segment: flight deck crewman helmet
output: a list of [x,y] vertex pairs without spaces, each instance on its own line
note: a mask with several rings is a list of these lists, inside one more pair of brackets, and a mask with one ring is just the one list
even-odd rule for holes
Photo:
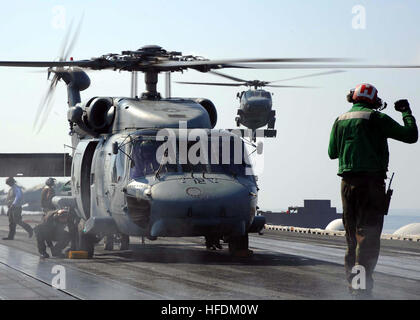
[[14,178],[12,177],[10,177],[6,179],[6,184],[10,186],[14,185],[16,182]]
[[61,223],[65,223],[69,217],[69,210],[68,208],[64,208],[57,211],[56,216],[59,222]]
[[54,186],[55,182],[56,179],[52,178],[48,178],[45,183],[46,185],[51,187]]
[[364,102],[370,105],[372,108],[381,110],[385,108],[386,106],[378,96],[378,90],[372,85],[367,83],[363,83],[358,85],[355,89],[350,90],[350,92],[347,96],[348,102],[353,103],[357,103]]
[[374,104],[376,101],[378,93],[377,89],[372,85],[368,84],[359,84],[355,89],[353,95],[353,101],[356,102],[366,102],[372,104]]

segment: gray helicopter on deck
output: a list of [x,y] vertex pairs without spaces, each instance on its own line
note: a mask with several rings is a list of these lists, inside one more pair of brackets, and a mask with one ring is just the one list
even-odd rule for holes
[[[244,59],[212,60],[165,50],[159,46],[151,45],[132,51],[124,51],[120,54],[109,54],[86,60],[67,60],[65,55],[58,61],[0,61],[0,67],[47,67],[49,73],[54,74],[50,87],[44,101],[49,101],[56,85],[61,80],[67,85],[68,105],[67,117],[72,141],[72,154],[0,154],[0,176],[28,176],[45,177],[65,175],[71,177],[71,195],[53,199],[61,207],[71,207],[80,218],[78,247],[93,256],[95,243],[105,236],[119,233],[128,236],[143,236],[153,240],[159,237],[204,236],[209,246],[220,247],[220,238],[227,242],[231,253],[237,255],[248,255],[248,233],[262,231],[266,218],[257,215],[258,186],[249,161],[247,152],[242,152],[238,158],[235,147],[245,151],[245,144],[254,147],[240,135],[228,131],[215,129],[218,114],[215,106],[208,98],[172,98],[169,91],[164,99],[156,89],[159,73],[166,73],[169,88],[171,72],[178,72],[189,69],[205,72],[223,68],[260,69],[304,68],[313,69],[338,67],[330,64],[307,64],[313,62],[336,62],[344,59],[316,58]],[[132,97],[91,97],[82,103],[80,92],[89,88],[90,80],[85,70],[102,70],[106,69],[132,72]],[[137,72],[144,72],[145,92],[137,97]],[[48,103],[38,111],[38,118],[45,122],[51,109]],[[354,68],[359,66],[340,65],[344,67]]]
[[250,80],[246,80],[236,77],[215,71],[209,71],[209,73],[235,81],[237,83],[205,82],[189,82],[179,81],[176,83],[199,85],[222,86],[230,86],[235,87],[242,86],[246,86],[250,88],[249,90],[238,92],[237,97],[240,101],[240,106],[237,112],[237,116],[235,119],[237,126],[243,125],[244,126],[252,131],[252,140],[256,141],[256,130],[267,125],[267,129],[264,133],[264,136],[269,137],[273,137],[276,135],[276,131],[274,130],[276,118],[275,119],[276,111],[272,109],[272,93],[263,89],[264,87],[281,88],[312,88],[314,87],[290,85],[273,85],[273,83],[279,82],[332,74],[342,72],[341,70],[333,70],[331,71],[316,73],[285,79],[272,81]]

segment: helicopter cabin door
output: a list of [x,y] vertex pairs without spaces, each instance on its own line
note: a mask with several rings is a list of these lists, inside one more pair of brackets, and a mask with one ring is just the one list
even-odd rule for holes
[[88,140],[90,141],[80,141],[77,146],[73,157],[72,170],[72,193],[76,200],[77,208],[77,212],[80,217],[85,220],[89,219],[90,215],[90,205],[91,191],[90,193],[91,168],[92,160],[98,141]]

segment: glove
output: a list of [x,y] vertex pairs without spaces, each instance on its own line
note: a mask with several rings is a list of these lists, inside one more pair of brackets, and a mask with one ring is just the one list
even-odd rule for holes
[[394,107],[396,111],[403,112],[409,112],[411,115],[411,111],[408,100],[404,99],[396,101]]

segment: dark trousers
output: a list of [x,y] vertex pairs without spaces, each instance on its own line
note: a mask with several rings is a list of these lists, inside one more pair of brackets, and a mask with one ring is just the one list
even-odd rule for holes
[[22,207],[18,206],[19,207],[12,207],[8,209],[9,227],[9,233],[8,238],[13,239],[15,235],[16,231],[16,226],[18,225],[22,227],[29,235],[32,231],[32,227],[28,224],[22,221],[22,217],[21,215],[22,211]]
[[373,280],[372,275],[379,256],[380,246],[380,237],[383,226],[386,199],[385,194],[385,180],[379,177],[365,176],[347,176],[342,178],[341,188],[341,192],[343,208],[343,222],[346,232],[347,250],[345,256],[345,262],[346,278],[350,285],[355,274],[352,274],[352,269],[356,264],[364,267],[366,274],[366,290],[371,291],[373,287]]
[[[68,232],[63,229],[59,228],[48,228],[44,225],[40,225],[35,228],[35,232],[37,241],[38,250],[40,254],[46,253],[46,243],[50,248],[52,255],[56,255],[62,253],[62,250],[67,246],[70,241],[70,237]],[[52,244],[52,241],[56,241],[56,244],[53,246],[49,245]]]
[[[47,215],[49,211],[52,211],[56,209],[53,208],[43,208],[43,213],[44,211],[43,218]],[[49,248],[53,248],[54,246],[51,240],[46,240],[46,243]]]

